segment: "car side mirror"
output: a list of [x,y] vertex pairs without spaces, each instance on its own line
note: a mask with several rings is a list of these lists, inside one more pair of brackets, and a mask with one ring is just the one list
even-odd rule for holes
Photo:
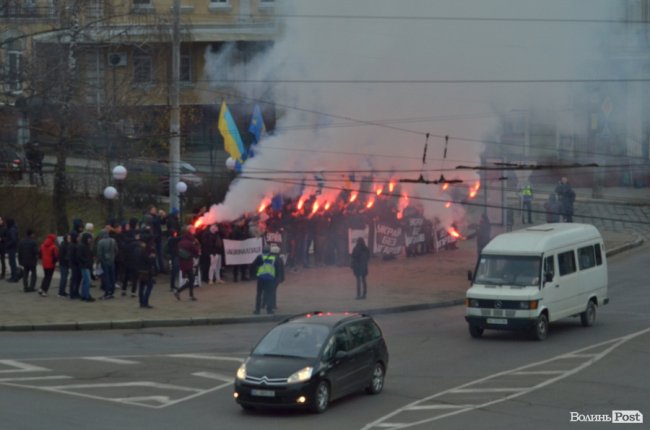
[[346,351],[338,350],[335,355],[335,359],[339,360],[347,357],[348,353]]
[[470,281],[472,281],[473,277],[473,272],[470,270],[468,270],[467,275],[467,279]]

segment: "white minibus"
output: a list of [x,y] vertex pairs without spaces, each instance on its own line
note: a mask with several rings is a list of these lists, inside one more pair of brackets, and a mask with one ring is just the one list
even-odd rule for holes
[[468,276],[472,284],[465,295],[466,314],[470,335],[475,338],[481,337],[485,329],[512,330],[528,330],[535,339],[542,340],[547,337],[549,323],[566,317],[579,316],[583,326],[592,326],[595,321],[597,307],[609,303],[607,265],[603,240],[597,228],[592,225],[573,223],[550,223],[498,235],[484,247],[479,257],[474,273],[469,272]]

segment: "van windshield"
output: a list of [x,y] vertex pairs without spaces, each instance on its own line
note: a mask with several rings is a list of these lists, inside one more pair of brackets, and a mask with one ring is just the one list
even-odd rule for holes
[[481,255],[475,275],[474,283],[489,285],[505,285],[525,287],[528,286],[540,287],[541,262],[541,258],[534,256],[518,256],[496,255]]

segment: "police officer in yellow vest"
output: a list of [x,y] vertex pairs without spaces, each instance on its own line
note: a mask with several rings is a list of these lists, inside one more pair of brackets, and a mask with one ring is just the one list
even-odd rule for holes
[[522,205],[522,223],[526,225],[526,217],[528,223],[532,225],[532,209],[533,191],[532,186],[529,182],[520,190],[520,194]]
[[259,314],[262,307],[266,307],[268,314],[273,314],[276,303],[276,291],[278,284],[284,281],[284,265],[279,253],[279,248],[276,253],[271,253],[271,247],[264,245],[263,249],[263,253],[256,258],[252,265],[257,277],[257,287],[254,314]]

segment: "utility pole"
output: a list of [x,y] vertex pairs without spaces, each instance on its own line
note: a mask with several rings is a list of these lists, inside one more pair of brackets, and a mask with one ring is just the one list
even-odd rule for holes
[[176,186],[180,179],[180,88],[179,84],[180,76],[180,0],[174,0],[173,9],[172,50],[172,73],[170,97],[171,108],[170,111],[170,134],[169,157],[170,179],[169,183],[170,209],[179,208],[179,196]]

